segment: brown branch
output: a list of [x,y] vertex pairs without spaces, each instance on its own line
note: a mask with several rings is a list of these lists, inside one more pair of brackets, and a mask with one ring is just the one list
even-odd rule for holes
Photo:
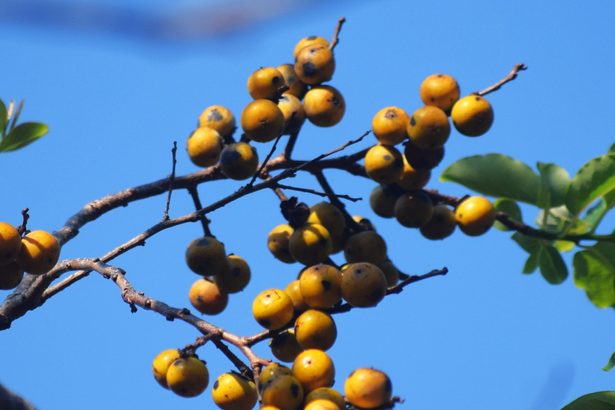
[[[193,201],[196,211],[203,208],[198,192],[198,188],[195,186],[188,189],[188,191]],[[200,219],[202,226],[203,231],[205,236],[213,237],[209,224],[210,222],[206,215],[202,215]]]
[[5,410],[33,410],[36,408],[20,396],[13,392],[9,390],[0,384],[0,409]]
[[252,177],[249,183],[248,182],[248,186],[252,186],[257,178],[262,175],[263,172],[266,172],[266,168],[269,161],[273,155],[282,136],[282,134],[280,134],[275,140],[275,141],[263,162],[260,165],[258,169]]
[[285,147],[283,154],[283,158],[289,160],[291,159],[291,156],[295,146],[299,133],[297,132],[293,132],[295,133],[290,134],[289,138]]
[[339,209],[345,217],[346,223],[347,228],[352,232],[359,232],[363,230],[363,229],[354,219],[347,211],[344,204],[335,193],[335,192],[324,175],[322,171],[316,171],[312,173],[314,175],[329,199],[330,203]]
[[239,371],[242,375],[248,378],[253,379],[254,375],[251,368],[247,365],[236,355],[231,351],[227,345],[217,338],[214,338],[213,341],[214,345],[228,358]]
[[[328,197],[328,194],[324,192],[320,192],[313,189],[298,187],[282,184],[277,184],[277,187],[288,190],[307,193],[323,197]],[[360,197],[352,197],[348,195],[344,194],[333,194],[338,198],[347,200],[353,202],[357,202],[363,199]]]
[[17,230],[20,236],[26,235],[27,231],[27,223],[29,219],[29,208],[24,208],[21,212],[22,217],[22,221],[21,225],[18,226]]
[[346,21],[345,17],[340,17],[338,20],[334,33],[333,37],[329,45],[329,48],[332,52],[339,42],[339,35],[341,31],[343,25]]
[[512,81],[516,78],[520,71],[523,71],[527,69],[527,65],[520,63],[515,65],[511,71],[503,79],[481,91],[473,93],[482,96],[484,96],[490,93],[498,90],[505,84]]
[[169,219],[169,210],[171,201],[171,197],[173,189],[173,183],[175,178],[177,159],[176,161],[177,143],[175,140],[173,143],[173,147],[171,151],[172,155],[172,171],[169,177],[168,193],[165,205],[162,221],[165,221]]

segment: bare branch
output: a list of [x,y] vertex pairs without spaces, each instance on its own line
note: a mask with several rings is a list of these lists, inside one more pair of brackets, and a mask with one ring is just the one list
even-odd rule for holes
[[[307,193],[323,197],[328,197],[329,195],[324,192],[320,192],[313,189],[298,187],[282,184],[277,184],[277,187],[284,189]],[[339,199],[344,199],[353,202],[357,202],[363,199],[360,197],[352,197],[348,195],[344,194],[333,194]]]
[[527,65],[520,63],[514,66],[512,70],[508,73],[506,77],[494,84],[481,91],[473,93],[482,96],[484,96],[490,93],[498,90],[505,84],[514,80],[517,76],[519,72],[527,69]]
[[173,183],[175,178],[176,166],[177,162],[176,158],[177,148],[177,141],[174,141],[172,151],[171,149],[172,155],[172,171],[169,177],[169,182],[168,193],[165,205],[162,221],[165,221],[169,219],[169,210],[171,201],[171,197],[173,189]]
[[340,17],[336,26],[333,37],[330,43],[329,47],[332,52],[339,42],[339,35],[341,31],[343,25],[346,21],[345,17]]
[[18,233],[22,236],[27,233],[27,223],[29,219],[29,208],[24,208],[21,212],[22,217],[22,221],[21,225],[17,228]]

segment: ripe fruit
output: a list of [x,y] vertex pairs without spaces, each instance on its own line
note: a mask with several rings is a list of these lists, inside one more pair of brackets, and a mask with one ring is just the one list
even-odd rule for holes
[[204,314],[213,315],[221,313],[226,307],[228,303],[228,297],[227,293],[220,290],[217,284],[205,279],[199,279],[194,282],[189,291],[189,299],[192,305],[200,312]]
[[260,375],[260,387],[262,391],[264,385],[275,378],[282,376],[288,375],[292,375],[291,369],[283,365],[273,362],[263,368],[262,369]]
[[166,376],[166,381],[170,390],[183,397],[194,397],[202,393],[207,387],[209,380],[209,373],[204,363],[195,356],[189,356],[184,358],[181,357],[172,362],[167,371]]
[[216,130],[220,135],[223,138],[229,137],[234,131],[236,126],[235,118],[230,110],[220,105],[213,105],[205,109],[199,117],[198,127],[207,127]]
[[21,247],[18,259],[18,263],[24,271],[33,274],[41,274],[46,272],[53,268],[58,260],[60,252],[60,245],[54,235],[42,230],[37,230],[29,233],[21,239]]
[[382,145],[395,145],[406,139],[407,135],[407,129],[409,122],[409,116],[404,110],[398,107],[390,106],[392,107],[386,107],[377,112],[372,121],[372,129],[375,136]]
[[340,409],[345,409],[345,402],[343,396],[336,390],[332,388],[328,387],[322,387],[311,391],[305,398],[304,402],[307,404],[315,400],[322,399],[328,400],[335,403]]
[[18,286],[21,281],[23,277],[24,272],[21,268],[17,262],[12,262],[8,264],[0,267],[0,290],[6,290],[13,289]]
[[264,67],[253,72],[249,77],[247,83],[248,91],[253,99],[265,99],[272,100],[278,97],[286,88],[286,84],[282,73],[275,68],[271,67]]
[[205,276],[211,276],[228,269],[229,265],[226,256],[226,252],[223,244],[213,237],[206,236],[194,240],[189,244],[185,256],[188,267],[195,273]]
[[277,67],[278,71],[283,75],[285,82],[288,87],[287,94],[291,94],[301,99],[305,93],[306,89],[306,85],[297,77],[293,64],[283,64]]
[[293,375],[282,375],[277,377],[271,378],[265,382],[261,381],[261,395],[263,408],[269,406],[273,406],[282,410],[296,410],[303,401],[304,391],[300,382]]
[[481,135],[487,132],[493,123],[494,115],[493,110],[489,102],[479,95],[469,95],[456,102],[452,109],[451,116],[454,126],[461,134],[472,137]]
[[311,88],[304,96],[304,107],[306,115],[309,121],[318,126],[325,127],[329,127],[335,125],[340,122],[345,112],[345,101],[341,93],[334,87],[325,85]]
[[340,209],[328,202],[320,202],[310,207],[310,213],[308,217],[307,223],[314,224],[320,224],[326,228],[332,236],[341,236],[344,232],[346,225],[344,214],[340,210]]
[[257,395],[256,388],[253,382],[236,373],[224,373],[215,380],[212,389],[212,397],[214,402],[220,409],[227,410],[248,410],[253,408],[257,400]]
[[301,347],[305,349],[317,349],[325,351],[329,349],[335,342],[337,335],[337,329],[334,321],[330,315],[319,310],[311,309],[302,313],[295,321],[295,334],[296,340]]
[[310,307],[306,304],[300,289],[300,280],[295,280],[290,282],[285,289],[285,293],[291,298],[295,311],[296,312],[302,312]]
[[395,266],[390,260],[386,260],[386,261],[378,265],[377,265],[382,271],[386,279],[387,283],[387,287],[393,286],[398,283],[399,277],[399,270]]
[[413,191],[400,196],[395,204],[394,211],[397,221],[402,225],[406,227],[418,228],[426,224],[431,218],[433,214],[433,204],[429,196],[424,191]]
[[295,331],[294,329],[289,329],[274,336],[270,342],[269,345],[273,354],[278,360],[286,362],[292,362],[303,349],[297,342]]
[[290,254],[289,247],[289,240],[294,230],[289,224],[281,224],[272,229],[268,236],[267,244],[270,251],[276,259],[286,263],[292,263],[296,262],[295,258]]
[[390,402],[392,394],[392,385],[388,376],[382,371],[370,368],[359,368],[352,372],[345,381],[344,390],[346,399],[354,406],[366,409],[374,409],[385,405]]
[[457,207],[455,211],[455,218],[461,230],[466,234],[472,236],[476,236],[481,235],[490,229],[495,220],[495,210],[490,201],[483,197],[479,196],[471,196],[462,201]]
[[424,79],[420,86],[420,93],[421,99],[425,105],[429,105],[438,107],[448,114],[460,95],[460,91],[458,83],[452,76],[445,74],[433,74]]
[[417,146],[411,140],[405,144],[404,155],[409,165],[416,170],[427,170],[435,168],[440,163],[444,156],[445,151],[443,146],[432,149],[424,149]]
[[20,249],[22,245],[22,239],[17,229],[10,224],[4,222],[0,222],[0,266],[6,265],[15,260],[19,254]]
[[214,278],[216,284],[224,293],[235,293],[239,292],[245,288],[249,282],[251,277],[251,271],[249,266],[244,259],[237,255],[232,254],[227,257],[229,264],[229,269],[216,274]]
[[252,177],[258,168],[258,156],[255,148],[249,144],[244,142],[237,142],[239,143],[228,144],[222,151],[220,157],[220,164],[222,172],[229,178],[236,180],[243,180]]
[[306,118],[303,106],[300,100],[295,96],[286,92],[278,99],[278,107],[281,111],[284,117],[284,134],[291,134],[299,131]]
[[401,175],[403,168],[403,163],[401,154],[395,147],[382,145],[378,144],[369,149],[365,156],[365,169],[368,176],[377,182],[383,184],[389,184],[398,181]]
[[394,217],[394,211],[395,203],[402,192],[399,188],[391,185],[379,185],[373,189],[370,195],[370,205],[372,210],[378,215],[384,218],[390,218]]
[[316,45],[322,45],[328,47],[330,43],[325,38],[318,36],[313,35],[306,37],[302,38],[295,46],[293,55],[295,59],[300,51],[305,47]]
[[346,406],[342,407],[338,406],[335,402],[325,399],[317,399],[312,401],[305,405],[304,410],[344,410]]
[[215,129],[204,127],[202,127],[195,130],[189,137],[186,144],[189,157],[194,164],[201,167],[207,167],[217,163],[221,152],[224,146],[224,142],[219,133]]
[[341,285],[343,298],[352,305],[358,307],[370,307],[375,306],[386,296],[387,281],[382,270],[372,263],[351,263],[345,266],[342,272],[342,280]]
[[363,231],[350,236],[347,241],[344,248],[344,255],[348,263],[358,262],[368,262],[376,264],[383,262],[387,259],[387,248],[384,239],[374,231]]
[[433,209],[433,213],[430,220],[420,228],[421,234],[428,239],[434,240],[443,239],[449,236],[454,232],[456,225],[456,219],[452,210],[445,205],[435,205]]
[[335,68],[335,61],[333,53],[326,45],[310,45],[312,46],[303,47],[295,57],[295,62],[294,69],[299,79],[306,84],[313,85],[328,81],[332,78]]
[[332,251],[332,245],[330,233],[326,228],[319,224],[306,224],[301,227],[294,230],[289,240],[289,250],[291,255],[299,262],[305,265],[313,265],[324,261]]
[[167,349],[158,354],[153,361],[152,366],[152,371],[155,378],[158,383],[163,387],[168,389],[169,388],[167,384],[166,377],[169,366],[176,360],[180,358],[180,353],[178,349]]
[[241,116],[241,126],[246,136],[255,141],[260,142],[266,142],[276,139],[284,130],[284,117],[281,111],[275,103],[266,99],[257,99],[248,104],[244,109]]
[[330,358],[324,351],[316,349],[308,349],[300,353],[293,362],[292,369],[293,376],[300,382],[305,392],[307,393],[320,387],[330,387],[334,384],[335,370],[333,362]]
[[442,146],[447,140],[450,134],[450,126],[447,115],[440,108],[433,106],[425,106],[416,110],[411,116],[407,130],[409,136],[412,142],[417,146],[424,149],[434,149]]
[[430,169],[416,169],[411,166],[408,162],[405,155],[403,157],[403,170],[401,175],[399,179],[395,184],[404,190],[408,191],[417,190],[422,188],[426,185],[430,178],[431,174]]
[[299,286],[303,300],[309,307],[324,309],[332,307],[341,300],[341,274],[339,270],[332,266],[324,264],[317,264],[309,267],[302,272],[299,278]]
[[259,324],[264,327],[271,330],[280,329],[290,322],[293,316],[294,308],[291,300],[285,292],[279,289],[269,289],[262,292],[253,300],[252,311],[254,317]]

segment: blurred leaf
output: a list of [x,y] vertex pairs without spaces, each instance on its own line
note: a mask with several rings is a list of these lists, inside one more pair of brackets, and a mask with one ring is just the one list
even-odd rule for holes
[[602,198],[592,207],[591,207],[583,218],[577,220],[573,226],[568,232],[572,234],[583,234],[593,232],[604,216],[608,212],[609,208],[607,202],[604,198]]
[[535,252],[530,254],[524,265],[522,272],[522,273],[526,274],[530,274],[535,272],[539,265],[540,258],[541,254],[541,248],[540,248]]
[[574,278],[576,286],[585,290],[588,297],[594,305],[603,308],[609,307],[615,305],[615,243],[600,242],[590,248],[576,253],[573,258]]
[[7,123],[8,118],[7,117],[7,110],[5,105],[3,101],[0,98],[0,134],[4,135]]
[[[510,217],[508,218],[518,222],[522,222],[522,218],[521,209],[515,201],[509,199],[503,198],[498,198],[494,203],[494,207],[496,211],[505,213]],[[493,225],[498,229],[503,231],[507,231],[511,230],[497,220]]]
[[603,197],[607,204],[608,209],[609,208],[613,208],[611,207],[615,206],[615,190],[612,190],[605,194]]
[[556,164],[539,162],[537,166],[540,173],[541,181],[541,187],[539,195],[539,206],[543,208],[548,208],[557,207],[563,205],[565,202],[566,195],[570,185],[570,178],[568,172],[564,169]]
[[545,243],[544,242],[540,257],[539,265],[542,276],[551,284],[560,284],[568,277],[568,270],[558,250],[552,246]]
[[558,234],[562,233],[570,227],[576,220],[575,216],[570,213],[565,206],[560,206],[558,207],[552,208],[545,210],[540,210],[535,221],[538,226],[542,229],[549,232]]
[[458,183],[480,193],[491,196],[507,198],[533,204],[537,204],[541,181],[539,176],[528,166],[522,162],[501,154],[488,154],[486,155],[478,155],[464,158],[450,165],[442,174],[440,178],[443,181],[449,181]]
[[610,358],[608,362],[603,368],[604,371],[609,371],[615,367],[615,353],[613,353]]
[[608,152],[613,153],[615,153],[615,143],[613,143],[610,147]]
[[555,242],[554,240],[554,245],[557,250],[561,252],[568,252],[574,249],[576,245],[575,242],[563,240],[556,240]]
[[566,204],[568,208],[573,214],[577,214],[599,197],[606,194],[615,189],[615,154],[608,154],[593,159],[586,163],[578,172],[573,179],[566,198]]
[[522,272],[525,274],[529,274],[534,272],[538,268],[542,249],[542,240],[540,239],[524,235],[518,232],[517,232],[510,237],[525,250],[529,254],[528,258],[525,263]]
[[29,122],[27,123],[23,123],[17,126],[8,134],[5,137],[0,143],[0,151],[13,151],[23,147],[31,143],[45,135],[48,131],[48,125],[41,123],[37,123]]
[[615,410],[615,391],[602,391],[588,394],[580,397],[562,408],[561,410]]

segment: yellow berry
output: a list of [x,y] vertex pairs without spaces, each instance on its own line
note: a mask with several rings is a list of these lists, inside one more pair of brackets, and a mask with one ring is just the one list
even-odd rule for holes
[[216,274],[214,278],[216,284],[224,293],[237,293],[244,289],[249,283],[251,276],[251,271],[249,266],[244,259],[237,255],[232,254],[227,257],[229,264],[229,269]]
[[298,279],[289,283],[285,289],[285,291],[292,301],[294,308],[295,312],[302,312],[310,307],[306,304],[300,289],[300,282]]
[[393,106],[386,107],[377,112],[372,121],[372,129],[375,136],[378,140],[380,144],[387,145],[395,145],[405,140],[407,136],[407,129],[409,122],[409,116],[403,109]]
[[164,388],[168,389],[166,378],[167,372],[171,364],[176,360],[180,358],[180,353],[178,349],[167,349],[158,354],[154,359],[152,365],[152,370],[155,380]]
[[10,224],[4,222],[0,222],[0,266],[6,265],[14,261],[18,257],[20,249],[22,245],[22,239],[17,229]]
[[265,67],[257,70],[250,75],[247,82],[248,91],[253,99],[265,99],[272,100],[278,97],[283,92],[286,87],[286,84],[283,76],[281,72],[275,68],[271,67]]
[[215,404],[222,410],[249,410],[253,408],[257,401],[257,394],[254,382],[236,373],[224,373],[217,378],[212,387],[212,397]]
[[328,47],[330,42],[324,38],[319,36],[313,35],[312,36],[308,36],[301,39],[295,46],[293,54],[294,58],[296,58],[300,51],[305,47],[316,45],[320,45]]
[[265,99],[257,99],[248,104],[244,109],[241,116],[241,126],[246,136],[255,141],[260,142],[267,142],[273,140],[282,134],[284,130],[284,115],[277,105],[272,101]]
[[295,229],[289,239],[289,250],[291,255],[299,262],[305,265],[312,265],[322,262],[327,259],[332,250],[332,243],[330,233],[326,228],[319,224],[306,224],[301,227]]
[[356,262],[368,262],[376,264],[385,261],[387,258],[387,247],[383,238],[374,231],[363,231],[350,236],[346,242],[344,249],[344,254],[347,262],[351,263]]
[[229,266],[224,245],[215,238],[206,236],[192,241],[188,246],[185,257],[188,267],[195,273],[205,276],[211,276],[223,271],[227,270]]
[[293,316],[294,310],[292,302],[289,296],[283,291],[279,289],[269,289],[262,292],[254,299],[252,307],[253,316],[260,325],[271,330],[280,329],[290,322]]
[[368,368],[359,368],[352,372],[345,381],[344,388],[346,400],[354,406],[364,409],[372,409],[381,407],[390,403],[392,392],[392,385],[388,376],[383,372],[379,370]]
[[346,406],[342,407],[338,406],[335,402],[325,399],[317,399],[310,402],[305,405],[304,410],[344,410]]
[[207,387],[209,380],[209,373],[204,363],[195,356],[190,356],[183,358],[179,358],[172,362],[167,371],[166,376],[166,381],[170,390],[183,397],[194,397],[202,393]]
[[324,351],[316,349],[307,349],[300,353],[293,362],[292,369],[293,376],[301,383],[305,392],[307,393],[320,387],[330,387],[334,384],[335,370],[333,362],[330,358]]
[[199,117],[198,126],[201,127],[207,127],[215,130],[224,138],[232,135],[236,127],[235,117],[230,110],[220,105],[214,105],[206,108]]
[[289,329],[280,333],[279,333],[272,338],[269,344],[273,355],[279,360],[285,362],[292,362],[303,349],[297,341],[295,331],[294,329]]
[[303,300],[309,307],[324,309],[332,307],[341,300],[341,274],[339,270],[332,266],[324,264],[318,264],[309,267],[302,272],[299,278],[299,286]]
[[316,224],[320,224],[326,228],[332,236],[341,236],[344,232],[346,225],[346,223],[344,215],[340,209],[328,202],[320,202],[310,207],[310,212],[307,223]]
[[418,146],[411,141],[409,141],[405,146],[404,151],[404,155],[409,165],[416,170],[427,170],[435,168],[440,163],[444,156],[445,151],[443,146],[432,149],[425,149]]
[[457,207],[455,211],[455,216],[457,223],[462,231],[466,234],[472,236],[482,235],[489,230],[495,221],[495,210],[490,201],[483,197],[479,196],[471,196],[462,201]]
[[370,307],[375,306],[386,296],[387,280],[383,272],[379,267],[371,263],[363,263],[351,263],[346,265],[342,271],[342,280],[341,285],[343,298],[352,305],[358,307]]
[[264,386],[272,380],[281,376],[292,375],[291,369],[286,366],[273,362],[266,366],[261,369],[259,381],[260,381],[260,389],[262,390]]
[[294,230],[289,224],[284,224],[274,227],[268,235],[268,239],[267,242],[268,248],[275,258],[286,263],[292,263],[296,262],[295,258],[290,254],[289,247],[289,240]]
[[433,74],[424,79],[420,86],[420,93],[421,99],[425,105],[429,105],[436,106],[448,114],[460,95],[460,91],[458,83],[452,76],[445,74]]
[[239,142],[237,143],[229,144],[221,151],[220,162],[221,170],[228,178],[236,180],[243,180],[252,177],[258,168],[258,156],[255,148],[246,142]]
[[205,279],[199,279],[194,282],[189,291],[189,299],[192,305],[201,313],[209,315],[215,315],[221,313],[226,307],[228,303],[228,296],[226,292],[221,291],[217,284]]
[[387,260],[382,263],[377,265],[381,270],[386,278],[387,286],[388,287],[394,286],[398,281],[399,279],[399,270],[395,266],[390,260]]
[[492,124],[494,119],[494,114],[490,103],[484,98],[478,95],[469,95],[456,102],[452,109],[451,116],[454,126],[461,134],[473,137],[482,135],[488,131]]
[[340,122],[345,112],[345,101],[341,93],[335,87],[323,85],[311,88],[304,96],[304,110],[309,121],[318,126],[323,127],[329,127],[335,125]]
[[320,45],[310,45],[312,46],[303,47],[296,56],[294,68],[298,78],[306,84],[313,85],[319,84],[328,81],[332,78],[335,68],[335,59],[333,53],[328,46]]
[[2,266],[0,266],[0,290],[8,290],[16,288],[22,280],[24,272],[21,268],[17,262],[12,262]]
[[425,224],[420,227],[420,231],[423,236],[428,239],[435,240],[443,239],[451,235],[454,231],[457,223],[453,212],[447,205],[434,205],[432,216]]
[[281,410],[296,410],[301,403],[303,402],[304,392],[302,385],[296,378],[291,375],[283,375],[270,379],[266,382],[261,382],[261,393],[262,403],[265,407],[272,406]]
[[300,100],[295,96],[286,92],[282,94],[278,101],[278,107],[281,111],[284,117],[284,134],[290,134],[298,132],[306,118],[303,106]]
[[370,178],[381,184],[390,184],[398,181],[403,171],[403,162],[401,153],[394,147],[382,145],[378,144],[369,149],[365,156],[365,171]]
[[23,270],[31,274],[41,274],[46,272],[53,268],[58,260],[60,252],[60,245],[54,235],[42,230],[37,230],[29,233],[21,239],[21,245],[18,262]]
[[390,218],[394,217],[394,209],[396,200],[401,194],[400,189],[390,185],[377,185],[372,191],[370,195],[370,207],[376,214],[384,218]]
[[296,319],[294,329],[297,342],[303,349],[317,349],[325,351],[332,347],[337,337],[337,329],[333,318],[328,314],[318,310],[311,309],[304,312]]
[[313,401],[317,400],[322,399],[328,400],[334,403],[341,409],[345,409],[345,402],[343,396],[336,390],[330,387],[322,387],[311,391],[306,396],[304,401],[306,405]]
[[288,86],[287,94],[291,94],[300,99],[303,97],[306,91],[306,84],[301,81],[298,77],[294,69],[294,64],[284,64],[277,67],[278,70],[283,76],[287,86]]
[[405,227],[418,228],[426,224],[431,218],[433,214],[433,204],[429,196],[424,191],[413,191],[401,195],[397,200],[394,207],[394,213],[398,222]]
[[224,142],[219,133],[215,129],[204,127],[202,127],[195,130],[189,137],[186,144],[189,157],[194,164],[201,167],[206,167],[214,165],[218,162],[221,152],[224,146]]
[[416,110],[411,116],[407,130],[409,136],[412,142],[417,146],[424,149],[434,149],[443,146],[450,134],[450,126],[447,115],[440,108],[433,106],[425,106]]
[[430,169],[417,169],[413,168],[407,160],[405,154],[403,157],[403,168],[402,173],[399,179],[396,183],[396,185],[403,189],[407,191],[417,190],[422,188],[426,185],[430,178],[431,174]]

